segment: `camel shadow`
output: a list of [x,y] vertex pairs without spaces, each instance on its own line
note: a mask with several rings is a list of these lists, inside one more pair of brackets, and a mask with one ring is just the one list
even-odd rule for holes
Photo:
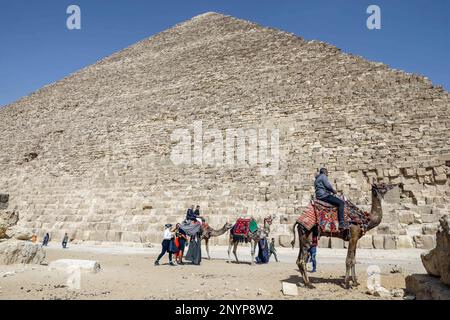
[[[313,285],[326,283],[327,284],[333,284],[338,286],[342,288],[345,288],[345,278],[344,276],[337,278],[326,278],[315,276],[311,276],[311,273],[307,273],[311,284]],[[299,284],[304,285],[303,278],[299,275],[292,275],[288,278],[280,281],[285,282],[286,282],[294,284]]]

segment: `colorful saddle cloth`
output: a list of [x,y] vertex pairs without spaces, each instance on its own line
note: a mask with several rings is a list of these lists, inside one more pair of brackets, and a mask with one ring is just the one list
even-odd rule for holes
[[[309,206],[303,212],[296,221],[308,230],[312,229],[317,224],[321,233],[333,233],[331,234],[339,233],[338,224],[338,208],[320,200],[316,200],[311,202]],[[353,224],[360,225],[363,230],[367,230],[367,227],[370,220],[369,213],[365,212],[358,208],[352,203],[349,201],[345,201],[344,219],[347,224]]]
[[234,238],[238,240],[242,240],[237,238],[247,238],[249,234],[249,233],[253,233],[258,230],[258,225],[254,219],[249,219],[239,218],[232,229],[232,233]]

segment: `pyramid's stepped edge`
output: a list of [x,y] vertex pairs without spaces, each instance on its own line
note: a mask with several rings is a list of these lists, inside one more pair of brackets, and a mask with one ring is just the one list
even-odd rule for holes
[[[200,204],[211,225],[216,227],[243,214],[261,216],[276,212],[277,216],[271,234],[285,246],[290,241],[292,224],[300,208],[309,202],[315,170],[325,164],[330,170],[335,184],[361,206],[370,203],[370,180],[375,177],[386,182],[401,183],[386,197],[383,223],[360,242],[362,247],[384,248],[433,246],[436,223],[441,215],[448,211],[450,195],[450,101],[448,92],[431,84],[426,78],[390,69],[385,65],[342,53],[335,47],[316,41],[306,41],[290,34],[218,14],[205,14],[136,44],[0,110],[0,192],[10,195],[9,207],[20,211],[20,226],[36,230],[39,235],[50,231],[54,240],[68,231],[73,239],[87,240],[136,242],[160,241],[163,223],[181,220],[190,204]],[[202,120],[203,130],[216,127],[224,134],[227,128],[262,129],[279,129],[280,151],[280,170],[275,176],[262,176],[260,167],[240,168],[214,168],[202,166],[177,166],[169,159],[172,148],[170,134],[177,129],[188,129],[193,137],[193,123]],[[339,247],[345,244],[333,239],[325,244]],[[226,242],[226,235],[213,241]]]

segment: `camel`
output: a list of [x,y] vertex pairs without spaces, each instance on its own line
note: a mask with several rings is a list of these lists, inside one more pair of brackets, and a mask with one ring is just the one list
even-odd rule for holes
[[[344,283],[346,288],[350,288],[350,269],[352,273],[352,285],[356,286],[360,285],[357,281],[355,268],[357,243],[359,239],[363,236],[365,232],[376,227],[380,224],[383,215],[382,208],[382,200],[385,194],[396,185],[389,185],[384,183],[378,184],[372,183],[372,197],[371,212],[368,214],[370,219],[366,230],[364,231],[359,225],[352,224],[349,231],[346,236],[341,233],[338,235],[323,233],[320,235],[332,237],[331,236],[337,237],[349,242],[346,263],[346,274]],[[309,236],[312,232],[317,233],[319,228],[316,224],[311,230],[307,230],[302,225],[297,222],[293,225],[294,238],[291,244],[293,248],[295,244],[295,228],[296,226],[299,237],[299,254],[296,262],[305,284],[309,288],[315,288],[311,284],[308,277],[306,267],[307,251],[309,247]]]
[[209,259],[210,259],[209,246],[209,241],[211,237],[216,237],[220,236],[224,234],[233,227],[233,225],[227,222],[222,228],[216,230],[211,227],[208,225],[203,229],[202,240],[205,240],[206,250],[208,258]]
[[[270,232],[270,226],[272,223],[274,217],[270,216],[264,218],[264,224],[263,228],[259,227],[254,233],[249,233],[246,240],[251,242],[251,265],[255,265],[255,254],[256,246],[259,241],[260,240],[268,237]],[[232,231],[230,233],[228,252],[228,263],[231,263],[230,255],[232,246],[233,248],[233,253],[238,264],[239,262],[237,255],[237,246],[242,241],[235,241]]]

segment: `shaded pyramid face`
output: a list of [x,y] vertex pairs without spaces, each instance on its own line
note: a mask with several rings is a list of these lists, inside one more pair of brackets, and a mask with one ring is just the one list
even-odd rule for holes
[[[0,192],[10,194],[10,207],[16,207],[21,216],[20,224],[39,233],[50,232],[56,237],[65,232],[80,240],[136,242],[159,241],[162,225],[182,219],[189,204],[200,204],[211,225],[217,227],[242,215],[262,216],[277,213],[272,235],[283,243],[296,216],[295,209],[307,204],[311,194],[314,175],[319,167],[327,166],[336,185],[359,204],[370,204],[369,182],[373,178],[402,184],[386,198],[389,204],[385,213],[385,227],[394,233],[404,233],[412,214],[416,222],[433,223],[448,206],[449,183],[450,147],[450,94],[422,77],[390,69],[385,65],[340,52],[336,47],[317,41],[306,41],[294,35],[216,13],[206,13],[140,42],[0,110]],[[243,131],[245,136],[243,149],[239,142]],[[239,136],[235,146],[232,134]]]

